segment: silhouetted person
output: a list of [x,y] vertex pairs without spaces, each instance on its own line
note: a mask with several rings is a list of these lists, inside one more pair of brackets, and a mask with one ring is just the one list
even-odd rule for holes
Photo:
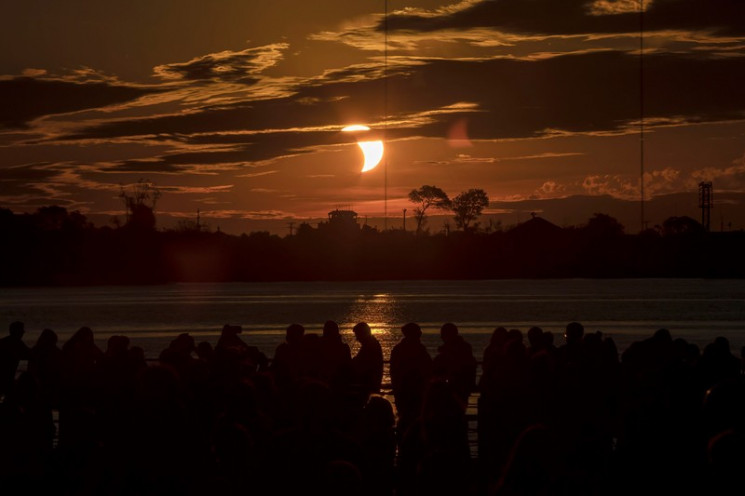
[[63,360],[66,374],[79,375],[88,375],[92,373],[96,363],[104,354],[95,343],[93,332],[89,327],[81,327],[62,345]]
[[481,377],[479,381],[479,388],[482,390],[489,390],[489,382],[493,380],[493,375],[504,356],[504,346],[507,341],[507,329],[500,326],[493,331],[488,345],[484,349],[484,353],[483,360],[481,364]]
[[351,372],[351,353],[349,345],[343,341],[336,322],[329,320],[324,323],[323,332],[320,342],[320,354],[321,378],[331,385],[337,384],[342,381],[343,377]]
[[360,494],[370,494],[365,489],[363,482],[363,476],[357,466],[345,460],[335,460],[328,463],[324,468],[324,480],[319,488],[319,493],[325,496],[346,496]]
[[93,332],[89,327],[81,327],[62,345],[62,396],[60,400],[60,415],[59,419],[60,431],[60,445],[68,444],[89,447],[95,442],[90,427],[91,418],[95,415],[94,407],[97,399],[95,392],[97,363],[104,355],[95,343]]
[[468,441],[468,427],[461,399],[451,383],[434,379],[425,393],[421,415],[406,433],[400,448],[400,462],[402,481],[406,493],[443,495],[468,494],[470,462],[470,453]]
[[395,452],[396,454],[396,437],[394,431],[395,417],[390,402],[381,396],[372,396],[362,410],[357,427],[354,431],[353,438],[363,451],[359,466],[362,472],[365,484],[368,489],[365,494],[378,495],[390,495],[392,490]]
[[304,358],[303,337],[305,333],[305,329],[302,325],[294,323],[287,327],[286,332],[285,341],[276,348],[274,358],[272,362],[272,368],[279,386],[285,386],[289,383],[297,380],[301,376],[303,369]]
[[529,406],[533,397],[528,388],[528,356],[520,330],[513,329],[508,332],[500,332],[502,344],[500,358],[487,363],[480,383],[481,395],[479,399],[478,421],[479,439],[479,457],[491,478],[499,474],[494,469],[505,463],[512,445],[529,421],[530,410]]
[[439,348],[439,352],[433,363],[435,375],[444,379],[451,384],[458,396],[463,401],[464,409],[469,397],[475,386],[477,362],[474,358],[471,345],[459,334],[458,329],[453,323],[446,323],[441,327],[440,334],[443,343]]
[[720,382],[735,380],[740,374],[740,361],[731,353],[729,341],[726,338],[719,336],[711,343],[706,346],[699,361],[699,368],[706,389]]
[[246,351],[248,347],[246,343],[242,341],[238,335],[242,333],[242,327],[240,326],[225,324],[223,327],[215,349],[224,352],[232,352],[239,355]]
[[185,381],[189,380],[191,370],[196,360],[192,355],[196,348],[195,341],[193,337],[187,333],[182,333],[177,336],[169,345],[166,349],[161,352],[158,360],[163,364],[173,367],[181,379]]
[[28,372],[22,372],[0,406],[0,477],[3,494],[44,493],[38,485],[47,459],[51,453],[55,430],[51,408],[39,395],[37,383]]
[[11,389],[15,380],[16,371],[21,360],[27,360],[30,354],[30,350],[26,344],[21,340],[25,332],[25,328],[22,322],[17,321],[10,324],[9,329],[9,336],[0,339],[0,395],[7,394]]
[[211,364],[214,359],[214,349],[212,345],[207,341],[203,341],[198,343],[195,350],[198,358],[206,363]]
[[28,363],[28,371],[35,379],[39,386],[39,393],[42,399],[50,406],[57,406],[58,397],[61,383],[62,365],[62,350],[57,346],[58,338],[57,334],[51,329],[44,329],[38,339],[36,343],[30,351],[30,355]]
[[729,429],[714,436],[708,441],[707,452],[709,475],[709,479],[705,490],[707,494],[718,495],[725,495],[734,494],[743,484],[742,475],[745,464],[745,438],[742,432],[733,429]]
[[383,369],[383,357],[381,345],[373,335],[371,329],[367,323],[361,322],[354,326],[353,331],[357,340],[360,344],[360,348],[352,360],[352,364],[356,381],[359,385],[363,393],[372,393],[379,392],[382,383]]
[[529,329],[527,334],[528,340],[530,347],[528,351],[530,355],[532,355],[539,352],[545,348],[545,341],[543,337],[543,331],[540,327],[534,326]]
[[425,347],[421,342],[422,331],[419,325],[415,323],[406,323],[401,329],[404,338],[392,348],[390,359],[390,370],[391,382],[395,401],[399,416],[399,432],[404,432],[412,422],[420,414],[424,393],[432,374],[432,360]]
[[566,327],[564,335],[565,343],[557,349],[556,358],[557,366],[559,374],[578,374],[582,357],[582,342],[584,335],[584,327],[579,322],[570,322]]
[[499,496],[506,495],[512,496],[527,495],[556,494],[560,487],[557,481],[561,464],[561,457],[552,433],[545,425],[533,425],[524,430],[514,444],[507,463],[494,493]]
[[238,336],[242,331],[242,327],[233,325],[225,324],[223,328],[219,339],[215,348],[215,359],[220,362],[229,362],[221,364],[229,367],[233,365],[249,372],[255,372],[267,368],[267,358],[257,347],[248,345]]
[[134,386],[134,377],[131,376],[131,369],[129,366],[129,357],[128,353],[130,341],[128,337],[121,335],[114,335],[109,338],[107,342],[107,348],[104,354],[98,361],[96,369],[97,380],[105,383],[106,394],[111,394],[113,389],[118,390],[122,388],[129,388]]

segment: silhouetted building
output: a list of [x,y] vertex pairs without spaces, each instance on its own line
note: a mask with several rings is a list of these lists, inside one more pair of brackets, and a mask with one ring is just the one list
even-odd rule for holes
[[357,225],[357,221],[358,215],[354,210],[348,210],[336,209],[328,213],[329,224]]
[[538,216],[534,216],[529,220],[518,225],[507,231],[508,235],[513,238],[518,240],[525,241],[542,240],[540,241],[550,240],[562,234],[564,229]]

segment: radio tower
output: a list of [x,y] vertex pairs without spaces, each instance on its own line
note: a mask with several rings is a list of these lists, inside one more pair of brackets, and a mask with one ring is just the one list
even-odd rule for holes
[[699,206],[702,211],[702,218],[701,222],[708,233],[710,230],[710,219],[713,202],[713,191],[712,182],[701,182],[699,185]]

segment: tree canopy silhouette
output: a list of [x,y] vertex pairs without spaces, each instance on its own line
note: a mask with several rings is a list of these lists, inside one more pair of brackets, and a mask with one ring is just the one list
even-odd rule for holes
[[705,233],[706,229],[702,224],[688,216],[675,216],[667,219],[663,222],[662,229],[663,235],[667,236],[688,235],[701,235]]
[[454,213],[454,217],[456,226],[464,231],[468,231],[473,228],[477,227],[478,223],[473,225],[470,224],[480,216],[484,208],[488,206],[489,202],[487,193],[482,189],[475,189],[473,188],[461,193],[452,200],[451,208]]
[[615,218],[609,215],[601,213],[595,213],[592,218],[589,219],[587,224],[584,228],[585,232],[596,237],[605,237],[612,238],[620,236],[624,234],[624,226]]
[[443,190],[438,187],[430,185],[424,185],[417,189],[413,190],[409,193],[408,197],[411,202],[417,204],[417,206],[414,211],[417,224],[416,232],[420,233],[425,223],[426,211],[431,207],[437,209],[446,210],[451,207],[451,202],[448,196]]
[[[81,212],[69,212],[61,206],[42,207],[33,213],[17,214],[0,207],[0,232],[8,242],[0,244],[0,285],[139,284],[174,282],[198,282],[296,280],[344,280],[461,279],[543,277],[745,277],[745,231],[707,232],[691,218],[671,218],[663,223],[665,236],[623,234],[623,226],[607,215],[596,215],[582,227],[560,227],[539,217],[494,233],[481,228],[473,222],[488,202],[484,191],[460,194],[456,207],[463,200],[465,217],[457,224],[468,231],[468,236],[406,232],[401,230],[380,231],[368,225],[361,225],[352,211],[332,211],[328,221],[313,225],[303,222],[294,233],[283,238],[263,231],[236,236],[217,231],[172,229],[168,230],[138,230],[130,223],[119,228],[93,226]],[[141,194],[130,200],[151,209],[152,201]]]
[[160,190],[153,183],[140,178],[138,182],[132,185],[129,192],[122,186],[121,191],[119,196],[122,200],[125,206],[126,212],[126,226],[139,230],[151,230],[155,229],[156,221],[154,211],[161,194]]

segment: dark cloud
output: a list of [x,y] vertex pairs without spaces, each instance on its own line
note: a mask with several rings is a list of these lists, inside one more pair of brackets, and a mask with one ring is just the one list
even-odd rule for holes
[[218,164],[235,164],[233,168],[239,168],[242,164],[246,164],[271,160],[281,156],[295,155],[311,151],[313,146],[348,143],[350,139],[348,135],[332,131],[319,131],[317,132],[280,132],[249,136],[243,135],[198,135],[184,140],[191,145],[208,144],[235,144],[229,149],[191,151],[161,155],[155,159],[141,160],[127,160],[105,170],[115,172],[143,172],[167,174],[189,172],[200,172],[199,166],[206,166],[204,170],[209,171],[208,166]]
[[[400,13],[389,15],[387,29],[395,31],[429,32],[448,29],[493,28],[514,33],[560,35],[603,33],[621,33],[634,32],[639,29],[639,15],[633,12],[599,15],[593,12],[593,2],[586,0],[484,0],[462,9],[437,15],[420,13]],[[745,3],[740,0],[654,0],[644,15],[645,30],[681,29],[710,31],[724,36],[745,34]],[[377,28],[382,31],[385,26],[381,21]],[[605,2],[611,4],[621,2]]]
[[[460,102],[475,102],[480,111],[436,116],[430,123],[410,129],[392,127],[388,132],[397,137],[416,136],[447,137],[449,127],[460,118],[468,118],[468,137],[486,139],[539,136],[549,129],[577,132],[619,131],[640,116],[639,56],[617,52],[600,52],[577,55],[569,55],[534,61],[500,59],[473,61],[432,60],[425,64],[410,68],[408,74],[391,78],[388,91],[388,111],[395,118],[445,107]],[[684,120],[700,122],[743,118],[745,111],[745,92],[741,91],[737,76],[742,70],[742,61],[736,58],[709,59],[678,55],[651,55],[644,58],[644,90],[645,116],[649,118],[680,118]],[[306,95],[328,99],[333,93],[350,95],[348,102],[364,101],[366,93],[372,91],[373,83],[345,83],[305,89]]]
[[[384,119],[386,110],[391,118],[402,123],[388,127],[389,138],[418,136],[445,137],[454,121],[466,118],[469,139],[492,139],[541,136],[552,130],[581,133],[596,133],[622,131],[640,116],[639,57],[621,52],[597,52],[531,61],[504,59],[480,60],[428,60],[388,76],[388,105],[383,104],[383,82],[379,79],[333,82],[298,88],[292,97],[254,102],[250,104],[161,117],[115,121],[88,128],[67,139],[110,138],[145,135],[180,140],[189,145],[235,145],[232,149],[190,151],[160,157],[165,165],[193,163],[244,162],[265,160],[309,149],[314,146],[349,142],[350,137],[335,131],[294,132],[281,130],[325,128],[361,121],[372,126]],[[644,58],[644,95],[645,115],[650,121],[702,122],[743,119],[745,115],[745,95],[740,86],[741,60],[737,58],[711,58],[657,53]],[[474,104],[460,111],[452,106],[462,102]]]
[[[46,163],[34,163],[20,166],[6,167],[0,168],[0,201],[10,203],[34,205],[49,201],[50,187],[48,183],[58,176],[60,172]],[[59,195],[55,195],[57,201],[60,201]]]
[[103,83],[79,83],[56,80],[47,80],[22,77],[0,81],[0,127],[15,128],[25,127],[29,121],[45,115],[65,113],[94,108],[130,101],[151,93],[162,91],[156,88],[149,88]]
[[19,166],[6,167],[0,168],[3,177],[2,181],[7,184],[9,182],[32,182],[45,180],[57,175],[59,173],[53,168],[49,166],[52,164],[45,162],[39,162],[41,163],[27,164]]

